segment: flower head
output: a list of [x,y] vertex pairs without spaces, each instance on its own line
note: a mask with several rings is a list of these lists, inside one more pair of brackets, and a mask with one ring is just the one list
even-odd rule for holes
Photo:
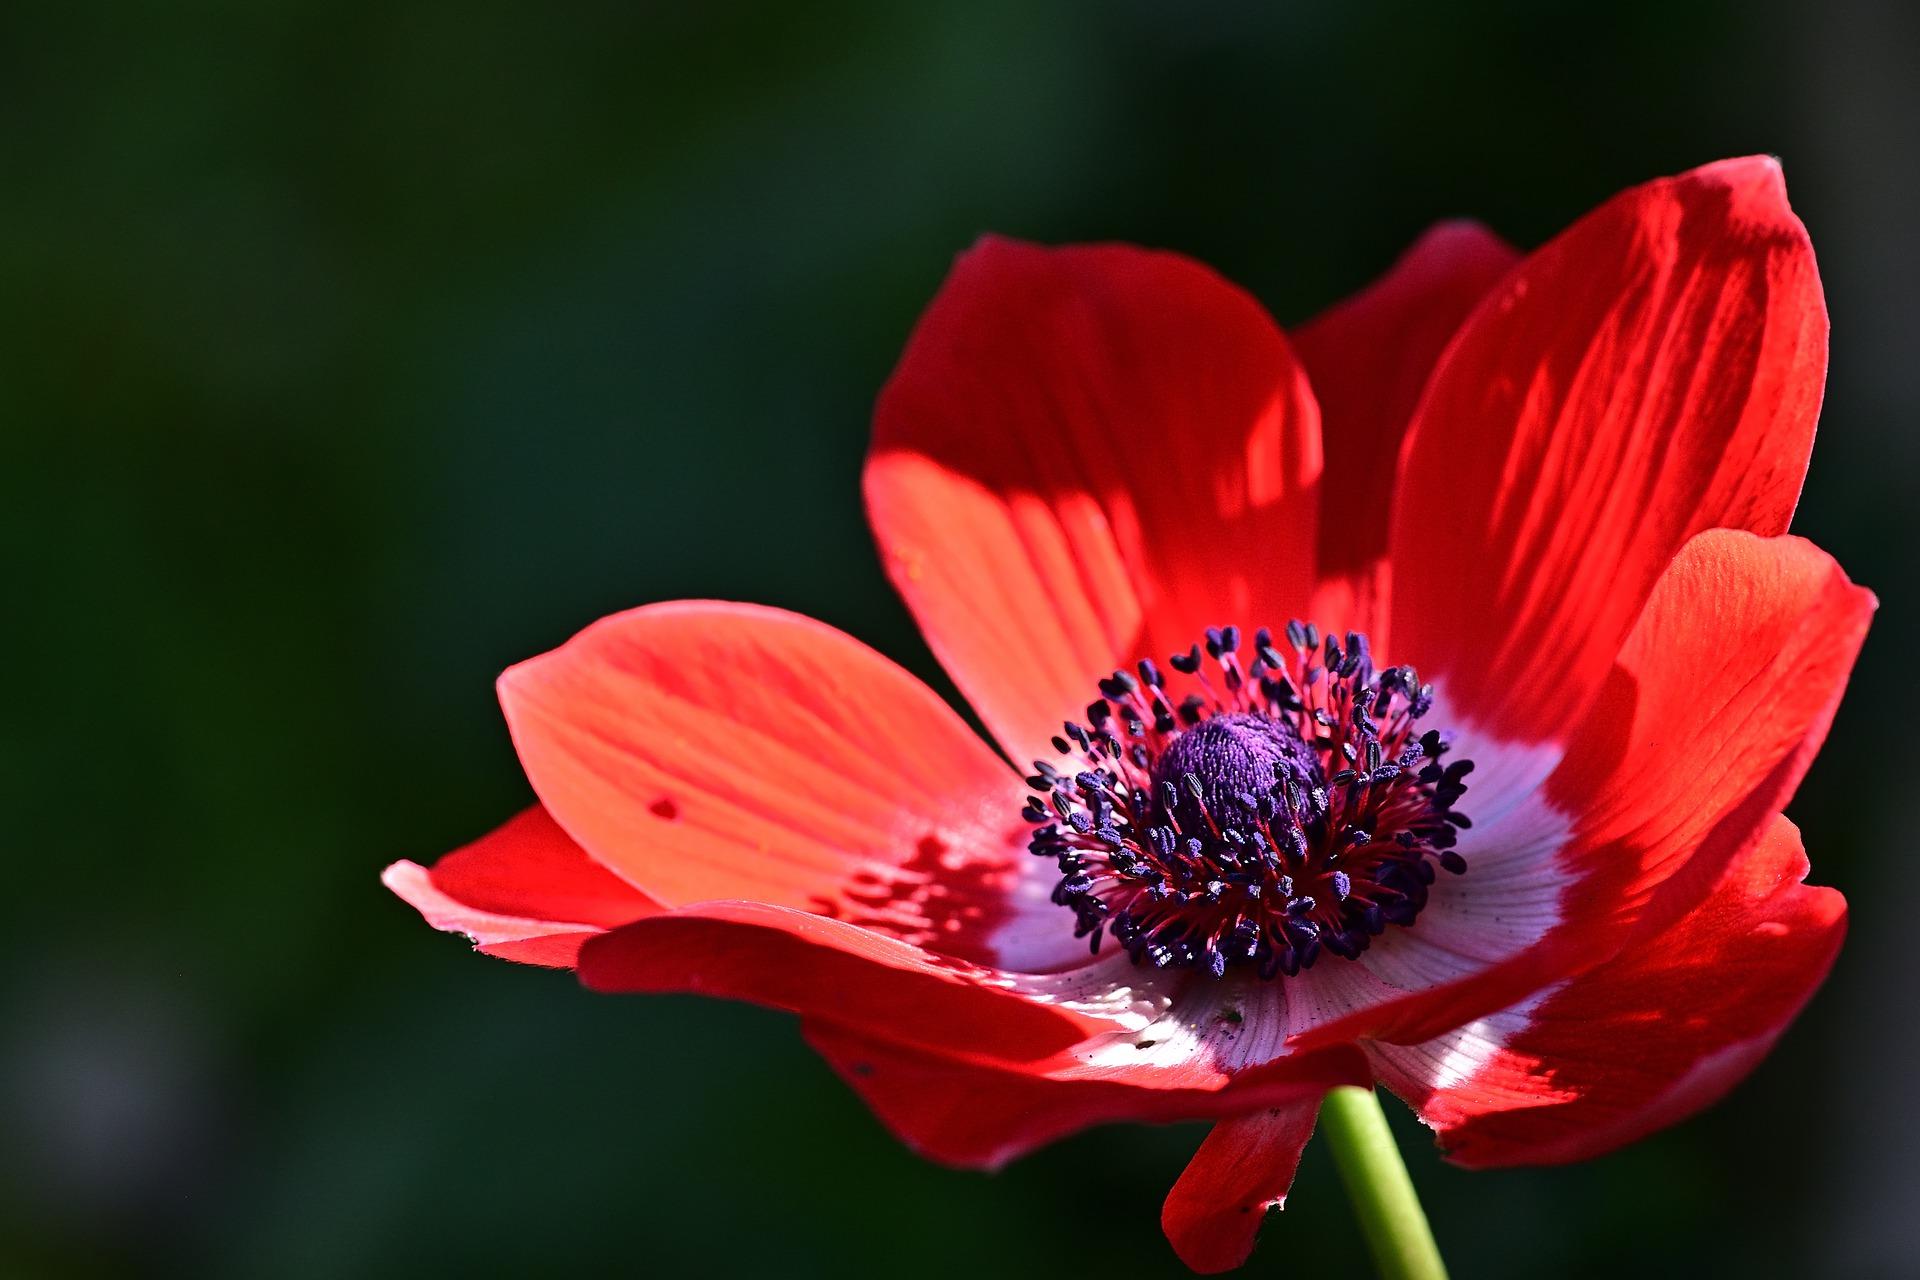
[[1825,734],[1874,604],[1823,552],[1785,533],[1804,473],[1825,371],[1826,320],[1810,247],[1771,159],[1724,162],[1625,192],[1524,258],[1472,224],[1439,226],[1365,292],[1284,337],[1252,300],[1192,261],[1120,246],[1050,249],[989,239],[960,259],[881,397],[864,487],[886,569],[1002,754],[904,670],[823,623],[751,605],[680,601],[616,615],[502,676],[499,696],[539,805],[429,869],[401,862],[385,878],[431,922],[512,960],[573,968],[596,991],[701,991],[799,1012],[807,1038],[905,1141],[936,1160],[990,1166],[1092,1123],[1208,1118],[1218,1121],[1162,1209],[1173,1245],[1196,1270],[1224,1270],[1246,1257],[1263,1210],[1282,1200],[1326,1089],[1378,1080],[1412,1104],[1460,1164],[1568,1161],[1608,1150],[1707,1106],[1753,1068],[1827,973],[1845,926],[1840,895],[1807,885],[1798,832],[1779,814]]

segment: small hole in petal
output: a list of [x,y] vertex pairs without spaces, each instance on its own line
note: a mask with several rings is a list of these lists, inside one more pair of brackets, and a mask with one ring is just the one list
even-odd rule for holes
[[663,797],[653,802],[649,807],[651,813],[665,820],[677,820],[679,816],[679,810],[677,805],[671,798]]

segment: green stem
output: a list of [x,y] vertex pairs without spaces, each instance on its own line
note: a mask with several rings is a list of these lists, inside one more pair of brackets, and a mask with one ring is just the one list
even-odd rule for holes
[[1320,1126],[1332,1148],[1337,1165],[1382,1280],[1445,1280],[1447,1274],[1429,1225],[1392,1135],[1375,1091],[1346,1085],[1332,1090],[1321,1105]]

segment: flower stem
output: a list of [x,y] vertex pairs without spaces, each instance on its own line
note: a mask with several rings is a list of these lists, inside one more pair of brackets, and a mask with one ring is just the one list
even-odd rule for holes
[[1330,1091],[1322,1105],[1319,1119],[1382,1280],[1445,1280],[1447,1274],[1427,1219],[1389,1129],[1377,1095],[1372,1089],[1344,1086]]

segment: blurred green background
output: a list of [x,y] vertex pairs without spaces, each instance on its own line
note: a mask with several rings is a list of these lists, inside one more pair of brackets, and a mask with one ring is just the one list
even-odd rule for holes
[[[689,594],[767,601],[824,617],[933,676],[931,660],[876,566],[856,494],[871,401],[954,253],[986,229],[1046,240],[1123,238],[1196,254],[1295,322],[1370,279],[1430,220],[1468,213],[1531,245],[1623,185],[1733,153],[1776,151],[1818,247],[1834,322],[1832,382],[1798,529],[1833,551],[1885,604],[1830,744],[1795,805],[1821,879],[1849,893],[1855,931],[1831,983],[1757,1076],[1712,1113],[1609,1159],[1571,1168],[1472,1175],[1443,1166],[1408,1122],[1413,1167],[1457,1276],[1920,1275],[1911,901],[1916,467],[1920,18],[1901,2],[1175,6],[1151,3],[787,6],[351,4],[8,5],[0,16],[0,449],[9,686],[0,704],[7,918],[0,958],[0,1274],[306,1276],[615,1272],[869,1276],[1178,1274],[1157,1211],[1200,1128],[1099,1130],[988,1177],[927,1166],[898,1148],[774,1013],[683,999],[596,999],[566,978],[472,956],[378,887],[383,863],[437,855],[517,810],[528,796],[491,698],[494,674],[612,609]],[[1316,1145],[1252,1272],[1363,1275],[1361,1247],[1326,1157]]]

